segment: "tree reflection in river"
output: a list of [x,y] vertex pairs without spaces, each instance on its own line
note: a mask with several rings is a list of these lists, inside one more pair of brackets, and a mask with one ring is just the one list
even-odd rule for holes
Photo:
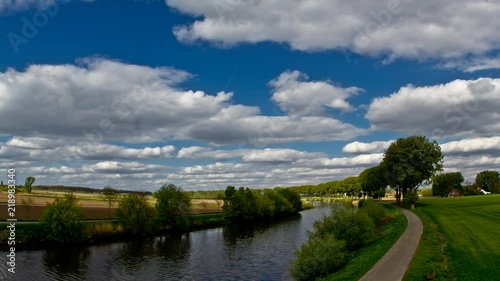
[[[312,229],[313,222],[332,211],[331,204],[317,203],[314,209],[301,212],[300,216],[279,221],[260,221],[249,223],[196,231],[186,234],[172,235],[129,242],[104,243],[85,247],[53,246],[30,250],[21,250],[16,253],[16,274],[9,276],[8,280],[33,281],[51,281],[84,280],[101,281],[166,280],[290,280],[289,269],[289,260],[295,257],[293,253],[307,238],[307,230]],[[6,271],[6,264],[0,264],[0,270]],[[8,254],[1,251],[1,255]]]
[[174,234],[167,236],[163,236],[156,239],[155,244],[155,249],[157,250],[157,254],[165,259],[170,260],[179,260],[180,263],[189,258],[191,247],[191,243],[190,232],[185,234]]
[[88,269],[88,258],[91,254],[91,250],[87,247],[54,245],[46,250],[42,256],[43,264],[47,271],[47,272],[54,273],[55,277],[68,280],[84,277]]

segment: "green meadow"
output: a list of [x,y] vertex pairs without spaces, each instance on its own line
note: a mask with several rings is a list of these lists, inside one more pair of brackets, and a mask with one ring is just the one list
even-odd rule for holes
[[481,196],[474,196],[451,198],[433,198],[421,199],[418,203],[416,213],[422,220],[424,224],[424,232],[416,253],[405,276],[404,280],[457,280],[461,281],[476,280],[499,280],[500,268],[500,195],[483,195]]

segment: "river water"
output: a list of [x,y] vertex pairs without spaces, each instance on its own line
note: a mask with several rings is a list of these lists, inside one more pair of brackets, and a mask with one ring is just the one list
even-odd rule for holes
[[307,230],[312,230],[312,223],[331,211],[331,204],[321,204],[312,209],[301,212],[299,216],[277,222],[255,223],[247,225],[235,225],[192,232],[180,235],[159,237],[138,241],[103,244],[84,247],[53,247],[41,250],[21,251],[16,252],[16,274],[7,273],[6,253],[1,251],[0,279],[29,281],[58,280],[126,281],[139,280],[145,281],[159,280],[290,280],[289,261],[295,257],[294,252],[307,238]]

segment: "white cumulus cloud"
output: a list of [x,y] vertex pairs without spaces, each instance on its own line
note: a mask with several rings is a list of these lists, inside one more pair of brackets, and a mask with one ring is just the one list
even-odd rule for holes
[[434,138],[451,137],[465,137],[492,136],[500,134],[500,114],[498,110],[500,106],[500,79],[490,78],[480,78],[475,80],[455,80],[445,84],[417,87],[411,85],[400,88],[398,92],[394,93],[389,96],[377,98],[370,103],[366,116],[372,124],[372,129],[397,131],[407,134],[423,134]]
[[194,139],[217,144],[265,144],[304,141],[316,141],[346,139],[365,133],[365,130],[327,116],[306,116],[299,118],[288,116],[261,116],[259,108],[235,104],[231,104],[233,93],[220,92],[214,95],[199,91],[179,89],[177,85],[192,76],[185,71],[164,67],[155,68],[96,58],[82,60],[80,65],[31,65],[24,71],[9,69],[0,74],[0,121],[0,131],[5,134],[23,137],[70,138],[98,143],[104,141],[140,142],[144,143],[175,139]]
[[344,146],[342,150],[344,153],[357,154],[363,154],[378,153],[385,152],[385,151],[390,145],[393,141],[391,140],[389,141],[376,141],[368,143],[359,142],[357,141],[349,143]]
[[499,1],[439,0],[425,0],[421,1],[401,0],[373,1],[312,0],[304,1],[277,0],[271,1],[213,0],[209,1],[187,0],[166,0],[167,5],[194,18],[194,23],[175,27],[173,32],[179,40],[186,42],[205,40],[218,44],[229,45],[270,41],[289,44],[293,49],[308,51],[340,49],[348,49],[360,54],[377,56],[383,55],[389,58],[410,58],[414,59],[463,57],[468,54],[478,55],[499,49],[500,39],[497,35],[500,25],[500,5]]
[[362,90],[356,87],[344,88],[338,87],[327,81],[305,81],[308,79],[307,75],[303,74],[298,71],[288,71],[283,73],[278,77],[274,79],[269,83],[273,88],[272,100],[276,102],[282,110],[286,112],[291,116],[320,116],[325,115],[325,109],[334,109],[346,111],[352,110],[351,105],[345,100],[349,97],[361,91]]
[[495,137],[483,138],[469,138],[456,141],[448,142],[440,145],[442,150],[442,153],[448,155],[456,155],[485,154],[491,153],[496,154],[500,154],[500,136],[493,136]]

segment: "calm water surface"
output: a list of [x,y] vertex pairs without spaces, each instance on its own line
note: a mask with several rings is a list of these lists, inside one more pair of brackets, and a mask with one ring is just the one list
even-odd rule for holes
[[[7,274],[5,261],[1,265],[0,280],[65,280],[120,281],[145,280],[291,280],[289,272],[289,260],[295,258],[293,253],[307,238],[306,230],[312,229],[312,222],[331,212],[331,205],[325,204],[313,209],[301,212],[301,216],[276,223],[254,223],[250,225],[230,226],[198,231],[176,236],[165,236],[141,241],[114,243],[84,247],[55,247],[48,249],[32,251],[17,251],[16,256],[16,274]],[[1,252],[3,262],[7,253]]]

